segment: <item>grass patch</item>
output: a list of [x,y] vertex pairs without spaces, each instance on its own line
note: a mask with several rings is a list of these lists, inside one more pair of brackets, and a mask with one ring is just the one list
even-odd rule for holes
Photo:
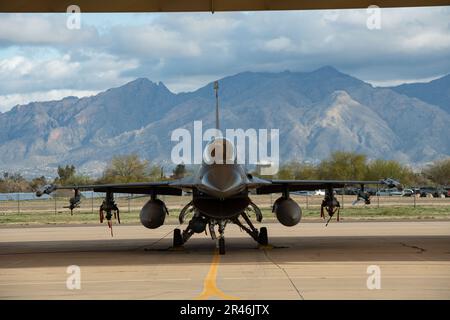
[[[415,208],[407,206],[393,206],[376,208],[370,207],[352,207],[341,210],[341,218],[344,220],[382,220],[409,219],[413,220],[420,219],[450,219],[450,206],[435,206],[431,207],[419,206]],[[49,213],[33,212],[35,213],[4,213],[0,215],[0,226],[13,225],[36,225],[59,224],[99,224],[98,212],[75,211],[72,216],[68,210],[67,212]],[[121,212],[121,220],[123,224],[140,224],[138,211],[131,212]],[[320,209],[303,209],[303,220],[315,220],[320,218]],[[179,210],[170,210],[170,214],[166,219],[166,223],[178,224],[178,218]],[[262,208],[264,221],[275,221],[276,219],[269,208]]]

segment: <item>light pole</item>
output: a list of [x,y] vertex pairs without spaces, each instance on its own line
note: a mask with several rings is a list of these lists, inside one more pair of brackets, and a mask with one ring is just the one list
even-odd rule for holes
[[218,81],[215,81],[214,84],[215,95],[216,101],[216,129],[219,130],[219,107],[218,96],[218,92],[219,86]]

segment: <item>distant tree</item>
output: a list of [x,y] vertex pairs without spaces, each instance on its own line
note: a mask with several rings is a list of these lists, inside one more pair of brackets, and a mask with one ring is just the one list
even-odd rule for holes
[[57,170],[58,176],[58,182],[64,184],[68,181],[75,176],[76,170],[74,165],[67,165],[64,167],[60,166],[59,165]]
[[23,181],[26,179],[19,173],[14,173],[4,172],[3,175],[5,181],[8,180],[16,182]]
[[450,185],[450,158],[448,158],[443,160],[437,161],[423,169],[422,173],[424,177],[430,180],[434,183],[440,185]]
[[279,179],[292,179],[299,180],[318,179],[318,174],[317,167],[311,164],[302,163],[294,161],[281,166],[278,172],[277,177]]
[[44,175],[40,177],[32,179],[30,183],[30,188],[31,186],[32,191],[36,191],[37,190],[43,186],[47,184],[47,180]]
[[435,183],[424,175],[423,172],[419,172],[421,173],[414,173],[414,182],[410,185],[411,187],[430,186],[434,184],[436,184]]
[[79,185],[92,184],[93,180],[89,177],[84,175],[80,175],[76,174],[76,169],[74,165],[67,165],[65,166],[58,166],[57,173],[58,173],[58,177],[54,179],[53,183],[61,185]]
[[187,172],[186,168],[184,164],[178,164],[173,171],[173,173],[172,178],[176,179],[180,179],[184,177],[185,176]]
[[293,167],[293,178],[297,180],[311,180],[316,179],[318,178],[318,174],[317,167],[313,165],[304,163],[302,164],[295,164]]
[[31,190],[29,183],[20,173],[10,173],[7,172],[3,173],[3,178],[0,183],[0,188],[1,192],[7,192],[5,193],[14,192],[26,192]]
[[164,179],[163,169],[164,168],[157,165],[151,165],[153,166],[149,166],[148,173],[148,179],[151,181],[158,181]]
[[6,193],[7,191],[6,183],[5,182],[3,178],[1,176],[0,178],[0,193]]
[[102,177],[100,181],[104,183],[119,183],[138,182],[147,181],[149,178],[149,170],[148,161],[144,160],[141,160],[137,154],[132,154],[130,155],[124,155],[113,157],[110,163],[105,170]]
[[368,163],[367,168],[365,179],[370,180],[379,180],[385,178],[392,178],[400,181],[403,185],[408,186],[412,186],[417,184],[417,178],[413,171],[408,167],[394,160],[386,160],[378,159],[372,161]]
[[285,165],[281,165],[279,169],[277,174],[277,178],[283,180],[288,180],[292,179],[293,175],[292,168],[287,164],[283,164]]
[[338,151],[333,153],[332,153],[330,157],[321,162],[317,169],[318,171],[318,177],[322,179],[343,179],[341,180],[350,179],[364,179],[366,172],[366,156],[363,154],[359,154],[351,152]]

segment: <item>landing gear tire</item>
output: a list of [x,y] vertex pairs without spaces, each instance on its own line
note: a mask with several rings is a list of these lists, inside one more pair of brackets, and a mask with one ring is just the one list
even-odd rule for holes
[[222,237],[218,239],[219,243],[219,253],[220,255],[224,255],[225,253],[225,239],[226,238]]
[[173,247],[181,247],[183,244],[183,239],[182,234],[180,229],[174,229],[173,238]]
[[268,237],[267,228],[265,227],[261,227],[259,231],[258,238],[258,242],[260,245],[267,246],[268,244]]

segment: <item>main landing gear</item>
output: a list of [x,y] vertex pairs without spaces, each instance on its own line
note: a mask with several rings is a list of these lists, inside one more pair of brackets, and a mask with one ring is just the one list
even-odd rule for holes
[[260,230],[258,238],[258,243],[264,246],[267,246],[268,244],[268,237],[267,228],[265,227],[261,227]]
[[178,229],[174,229],[173,238],[173,247],[179,247],[183,246],[184,243],[182,235],[181,230],[177,228]]
[[[220,220],[208,219],[201,215],[200,213],[196,212],[185,230],[175,229],[173,233],[173,248],[182,247],[187,242],[194,233],[200,233],[204,232],[207,233],[207,225],[212,239],[217,241],[217,247],[221,255],[225,254],[225,238],[224,234],[227,223],[231,222],[237,225],[246,232],[259,244],[263,246],[268,246],[268,235],[266,227],[262,227],[258,230],[253,224],[248,216],[247,212],[242,212],[238,217],[231,219],[222,219]],[[260,222],[262,219],[259,209],[256,207],[251,209],[256,211],[257,220]],[[219,234],[217,237],[215,227],[217,225]],[[182,215],[180,222],[184,221],[184,215]],[[243,221],[240,220],[242,217]]]
[[241,215],[247,225],[244,225],[238,217],[231,221],[239,226],[239,227],[250,235],[255,241],[261,245],[265,246],[268,245],[268,240],[267,229],[266,227],[262,227],[258,230],[253,224],[249,218],[247,214],[248,213],[243,212]]

